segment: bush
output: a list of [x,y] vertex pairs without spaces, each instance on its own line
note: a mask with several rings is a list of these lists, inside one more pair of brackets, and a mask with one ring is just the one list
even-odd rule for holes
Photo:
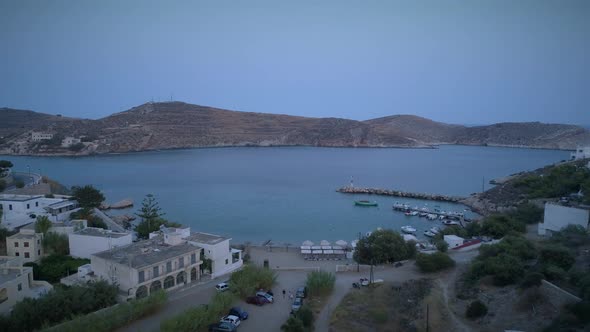
[[374,322],[377,324],[381,325],[387,323],[388,319],[388,314],[384,309],[380,308],[375,308],[370,311],[370,315]]
[[305,332],[305,328],[302,321],[298,318],[295,316],[290,316],[286,322],[281,326],[281,330],[285,332]]
[[324,296],[329,295],[332,291],[334,287],[335,283],[335,275],[329,272],[323,271],[314,271],[309,273],[307,277],[306,284],[308,291],[311,296]]
[[354,255],[354,260],[362,264],[376,264],[391,263],[414,257],[416,253],[415,243],[411,241],[406,243],[401,235],[397,232],[387,229],[389,230],[378,230],[373,232],[370,236],[361,238],[358,242]]
[[479,300],[475,300],[469,304],[466,310],[466,317],[472,319],[478,318],[486,315],[488,311],[487,307],[484,303]]
[[543,266],[543,273],[550,281],[564,280],[567,274],[565,270],[558,266],[550,264],[548,264]]
[[19,180],[15,181],[15,184],[16,188],[22,188],[26,185],[25,184],[22,180]]
[[160,309],[166,302],[167,298],[166,291],[160,290],[143,299],[138,300],[134,300],[116,305],[104,310],[75,318],[60,325],[44,330],[44,332],[76,332],[81,331],[104,332],[113,331],[141,318],[151,315]]
[[487,260],[485,264],[485,270],[488,274],[493,275],[494,284],[498,286],[503,286],[515,283],[524,273],[524,268],[520,260],[513,256],[506,254],[501,254],[496,257],[492,257]]
[[545,264],[549,264],[557,266],[565,270],[569,270],[574,263],[575,262],[575,258],[568,248],[560,245],[548,245],[541,248],[539,256],[542,263]]
[[2,179],[0,179],[0,192],[4,191],[6,187],[6,181]]
[[497,239],[503,237],[512,231],[523,233],[526,231],[526,225],[525,223],[514,218],[506,215],[493,215],[484,219],[481,227],[481,231],[483,235],[487,235]]
[[33,263],[29,263],[25,264],[33,267],[34,279],[46,281],[50,283],[59,283],[60,279],[71,274],[76,273],[79,266],[90,263],[90,260],[86,259],[79,259],[68,256],[54,255],[43,257],[39,264]]
[[69,240],[67,235],[58,233],[48,232],[44,237],[42,241],[43,247],[47,253],[61,256],[65,256],[69,255]]
[[510,213],[511,217],[519,221],[523,222],[527,224],[534,224],[539,223],[542,219],[544,210],[536,205],[531,203],[524,203],[519,205],[515,211]]
[[544,277],[545,276],[541,273],[537,272],[533,272],[526,274],[523,281],[522,280],[521,287],[523,288],[527,288],[540,286],[542,282],[541,282]]
[[296,317],[300,319],[305,327],[307,328],[311,328],[313,324],[313,320],[314,318],[312,310],[306,305],[304,305],[296,312]]
[[429,273],[438,271],[446,269],[454,266],[456,262],[445,253],[438,252],[431,254],[418,254],[416,257],[416,264],[422,272]]
[[445,253],[448,251],[448,243],[443,240],[440,240],[436,241],[436,247],[440,252]]
[[233,273],[230,278],[230,290],[240,298],[245,298],[253,294],[260,289],[268,290],[273,286],[276,281],[276,274],[274,271],[253,265],[245,265],[241,270]]

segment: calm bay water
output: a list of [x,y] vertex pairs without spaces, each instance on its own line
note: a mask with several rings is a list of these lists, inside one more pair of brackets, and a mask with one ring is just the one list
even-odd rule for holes
[[[234,240],[258,243],[271,239],[276,244],[288,243],[297,244],[307,239],[317,242],[323,239],[331,241],[342,239],[349,241],[357,237],[358,232],[365,232],[379,227],[396,229],[408,223],[422,231],[436,224],[417,217],[410,218],[391,210],[392,203],[397,200],[420,206],[425,204],[438,205],[443,209],[460,210],[464,207],[449,204],[398,199],[389,197],[370,197],[380,203],[378,208],[354,207],[354,199],[368,199],[363,195],[355,196],[336,193],[335,189],[348,184],[352,175],[356,186],[362,186],[467,196],[471,193],[481,191],[483,177],[486,183],[491,179],[526,170],[530,170],[568,158],[568,152],[563,151],[462,146],[441,146],[440,149],[373,149],[291,147],[271,148],[226,148],[179,150],[76,158],[64,157],[24,157],[2,156],[14,162],[16,170],[26,170],[29,164],[31,171],[43,173],[67,186],[92,184],[104,192],[109,203],[131,197],[138,207],[145,194],[152,193],[156,196],[168,219],[190,226],[195,230],[231,236]],[[132,213],[136,208],[124,212]]]

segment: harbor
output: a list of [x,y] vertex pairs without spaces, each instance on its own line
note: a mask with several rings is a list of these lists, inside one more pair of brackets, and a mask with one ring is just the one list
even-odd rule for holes
[[409,192],[397,190],[393,190],[374,188],[359,188],[351,186],[347,186],[337,189],[336,191],[341,193],[352,194],[363,194],[376,195],[397,197],[419,199],[424,200],[441,201],[443,202],[458,203],[466,198],[463,197],[446,195],[437,194],[421,193]]

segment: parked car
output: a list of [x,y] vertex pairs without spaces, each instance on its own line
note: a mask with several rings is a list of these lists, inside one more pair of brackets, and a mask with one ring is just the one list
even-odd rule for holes
[[295,296],[301,298],[305,298],[307,294],[307,287],[299,287],[296,291]]
[[236,326],[230,323],[224,322],[220,322],[218,323],[209,325],[209,332],[233,332],[237,330]]
[[215,287],[218,291],[222,292],[227,290],[228,288],[229,290],[229,285],[227,283],[223,282],[218,284]]
[[273,303],[274,301],[274,297],[266,292],[260,291],[256,293],[256,296],[259,297],[263,298],[269,303]]
[[292,313],[294,313],[298,311],[301,307],[303,303],[303,299],[297,296],[292,304]]
[[221,318],[220,322],[225,322],[233,324],[236,328],[237,327],[240,325],[241,321],[239,317],[234,315],[228,315]]
[[265,298],[257,296],[251,296],[246,299],[246,303],[250,304],[254,304],[260,306],[261,306],[268,302],[267,301]]
[[247,314],[249,313],[239,307],[232,307],[229,312],[229,315],[233,315],[238,317],[242,320],[247,320],[249,315]]
[[369,279],[367,278],[360,278],[360,284],[363,286],[368,286],[369,284]]

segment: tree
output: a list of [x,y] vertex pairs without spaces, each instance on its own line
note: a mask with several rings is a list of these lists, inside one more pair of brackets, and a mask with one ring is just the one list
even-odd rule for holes
[[205,271],[211,271],[212,265],[212,260],[205,257],[205,256],[203,249],[200,253],[200,259],[203,263],[200,265],[200,269],[201,273]]
[[436,244],[436,247],[439,251],[444,253],[447,252],[448,248],[448,243],[441,239],[439,240],[437,240],[435,244]]
[[294,316],[290,316],[288,320],[281,326],[281,330],[285,332],[305,332],[305,328],[303,323],[302,320]]
[[52,223],[47,216],[38,216],[35,225],[35,232],[38,233],[47,234],[47,233],[52,226]]
[[416,257],[416,265],[420,268],[421,272],[429,273],[438,271],[452,267],[455,265],[455,261],[446,254],[438,252],[431,254],[423,254],[419,253]]
[[390,263],[411,258],[416,254],[415,243],[411,241],[406,243],[400,234],[392,230],[377,230],[367,237],[364,237],[359,240],[354,254],[354,259],[358,262],[364,264],[373,264]]
[[8,170],[14,166],[13,163],[7,160],[0,160],[0,178],[5,177],[7,174]]
[[152,194],[148,194],[144,199],[141,207],[139,211],[135,214],[141,218],[141,222],[136,225],[135,230],[138,234],[138,237],[144,238],[148,237],[150,233],[159,229],[161,225],[167,226],[169,227],[179,225],[177,224],[171,223],[161,217],[166,214],[160,211],[162,210],[155,198]]
[[541,248],[539,256],[541,261],[543,264],[554,265],[564,270],[569,270],[574,263],[575,262],[575,258],[568,248],[560,245],[548,245]]
[[4,179],[0,179],[0,192],[4,191],[4,190],[6,187],[6,181]]
[[104,195],[97,189],[90,185],[87,185],[83,187],[76,186],[72,187],[73,196],[77,200],[81,207],[86,208],[98,208],[105,199]]
[[475,300],[469,304],[466,310],[466,316],[471,319],[473,319],[486,315],[488,311],[487,307],[484,303],[479,300]]
[[50,232],[46,234],[45,233],[42,244],[45,251],[58,255],[69,255],[69,243],[68,236],[64,234],[60,234]]
[[16,180],[18,181],[15,181],[15,184],[16,188],[20,188],[19,189],[24,187],[25,185],[24,181],[20,180]]

